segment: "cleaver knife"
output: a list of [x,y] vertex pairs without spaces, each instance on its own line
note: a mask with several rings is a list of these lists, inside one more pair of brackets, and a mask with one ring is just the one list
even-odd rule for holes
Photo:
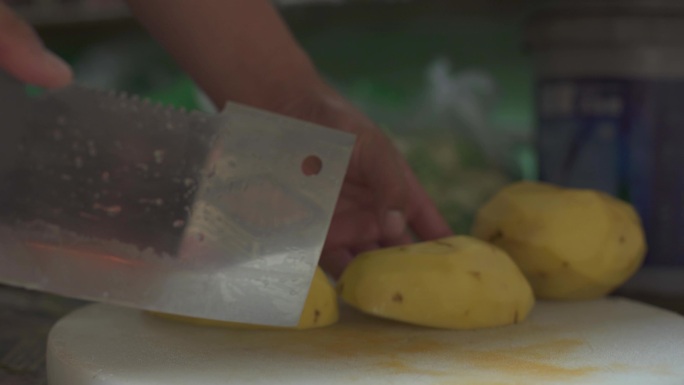
[[296,326],[320,255],[355,140],[353,135],[230,102],[218,113],[184,112],[128,96],[76,86],[30,94],[25,84],[0,73],[0,283],[86,300],[192,317],[275,326]]

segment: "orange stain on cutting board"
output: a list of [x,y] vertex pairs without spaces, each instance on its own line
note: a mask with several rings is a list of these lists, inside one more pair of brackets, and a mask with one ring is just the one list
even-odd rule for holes
[[425,369],[410,365],[405,361],[395,358],[376,362],[374,366],[381,369],[386,370],[394,374],[428,375],[429,376],[443,376],[449,374],[444,371]]
[[[588,346],[582,339],[560,338],[550,330],[527,324],[523,324],[497,329],[487,329],[471,331],[449,331],[409,326],[403,324],[365,318],[339,324],[330,327],[305,331],[262,331],[246,334],[239,332],[241,336],[251,336],[247,345],[256,350],[262,350],[272,356],[296,357],[305,362],[315,362],[347,365],[359,368],[359,375],[392,376],[433,376],[436,385],[517,385],[536,380],[551,383],[580,378],[602,369],[590,366],[578,367],[568,366],[563,362],[572,362],[571,355],[579,353]],[[493,382],[484,382],[480,375],[492,378]]]
[[589,374],[599,370],[595,367],[588,367],[570,368],[546,361],[550,358],[558,359],[561,355],[569,353],[585,345],[584,341],[578,340],[563,339],[544,343],[511,348],[486,351],[464,351],[463,360],[476,367],[494,370],[511,375],[553,379],[568,379]]
[[[486,348],[486,344],[501,342],[501,334],[483,332],[464,332],[465,338],[457,344],[440,341],[440,334],[445,331],[407,327],[385,323],[337,325],[332,328],[307,332],[309,338],[303,339],[294,350],[299,354],[306,356],[310,355],[331,360],[346,360],[361,359],[372,364],[371,369],[385,374],[396,375],[423,375],[441,377],[444,385],[451,384],[463,384],[457,378],[458,374],[471,368],[479,372],[497,373],[513,380],[522,378],[555,381],[567,380],[587,375],[600,369],[595,367],[566,367],[560,364],[564,356],[586,347],[586,343],[578,339],[554,339],[534,338],[544,342],[523,344],[524,339],[520,339],[521,346],[510,346],[515,340],[506,340],[506,347],[494,348]],[[447,381],[446,377],[453,377],[454,381]],[[511,335],[518,334],[511,328]],[[527,335],[535,333],[530,329]],[[453,361],[453,367],[448,363]]]

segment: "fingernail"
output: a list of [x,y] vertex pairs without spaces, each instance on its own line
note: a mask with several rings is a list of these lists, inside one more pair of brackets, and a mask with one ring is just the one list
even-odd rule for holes
[[399,237],[403,235],[406,229],[406,221],[402,212],[396,210],[392,210],[387,213],[385,217],[383,229],[383,233],[384,237],[391,239]]
[[51,78],[54,79],[55,85],[66,85],[71,81],[72,75],[71,67],[61,58],[48,50],[43,51],[42,65],[45,71],[49,73]]

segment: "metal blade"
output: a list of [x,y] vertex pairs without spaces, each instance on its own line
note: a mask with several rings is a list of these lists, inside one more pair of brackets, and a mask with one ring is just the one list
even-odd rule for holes
[[[23,85],[7,77],[0,78],[0,109],[4,128],[0,129],[0,282],[77,298],[203,318],[260,324],[290,326],[297,323],[328,229],[354,143],[352,135],[232,103],[219,114],[185,113],[143,101],[73,86],[29,98]],[[317,174],[308,176],[302,166],[305,161],[321,168]]]

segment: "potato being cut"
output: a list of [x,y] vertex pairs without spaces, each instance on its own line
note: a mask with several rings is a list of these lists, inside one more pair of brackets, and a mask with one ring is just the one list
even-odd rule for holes
[[418,243],[412,245],[387,248],[361,254],[349,264],[338,282],[337,289],[344,301],[350,305],[366,313],[385,318],[429,327],[453,329],[470,329],[501,326],[520,322],[526,318],[534,303],[532,290],[519,269],[503,250],[469,236],[454,236],[435,241]]
[[301,330],[317,328],[328,326],[336,323],[339,318],[339,311],[338,298],[334,288],[321,268],[319,266],[315,272],[309,292],[305,302],[301,317],[297,326],[292,328],[284,327],[276,327],[247,324],[231,322],[226,322],[158,313],[153,314],[163,317],[202,326],[214,326],[243,329],[266,330],[277,330],[281,329],[286,330]]
[[529,280],[538,299],[590,299],[606,295],[618,287],[633,275],[640,266],[646,253],[646,243],[640,219],[632,206],[606,194],[597,191],[557,187],[549,184],[532,182],[520,182],[503,189],[478,211],[473,228],[472,235],[492,243],[507,251]]

